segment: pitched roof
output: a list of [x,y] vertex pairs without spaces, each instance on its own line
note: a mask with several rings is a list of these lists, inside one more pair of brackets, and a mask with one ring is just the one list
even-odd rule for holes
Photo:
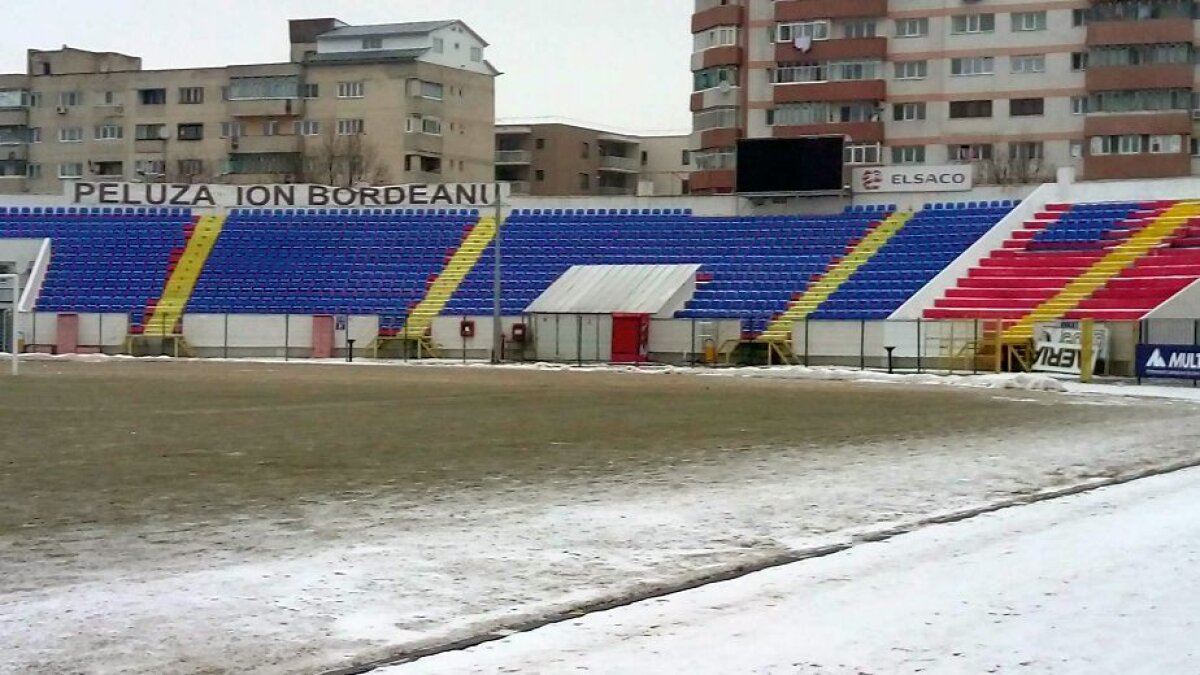
[[428,21],[370,25],[364,26],[346,26],[330,31],[319,36],[321,38],[350,38],[374,36],[398,36],[403,35],[426,34],[458,22],[454,20],[442,20],[440,21]]

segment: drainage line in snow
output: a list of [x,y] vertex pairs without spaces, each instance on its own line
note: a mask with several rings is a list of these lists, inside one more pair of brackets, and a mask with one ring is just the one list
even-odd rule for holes
[[584,616],[663,597],[713,584],[731,580],[776,567],[828,556],[854,548],[862,544],[883,542],[902,535],[936,525],[956,523],[1010,508],[1063,498],[1187,469],[1200,468],[1200,457],[1065,487],[1044,490],[1031,494],[1014,497],[989,504],[921,518],[912,521],[850,536],[846,541],[786,552],[675,583],[660,586],[641,592],[603,598],[580,604],[568,609],[553,611],[539,617],[515,621],[488,631],[452,641],[408,650],[386,657],[354,666],[324,671],[320,675],[363,675],[380,668],[405,664],[443,653],[462,650]]

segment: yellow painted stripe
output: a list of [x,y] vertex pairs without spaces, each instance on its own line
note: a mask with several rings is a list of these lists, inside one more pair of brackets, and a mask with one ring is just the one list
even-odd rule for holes
[[412,311],[406,320],[405,333],[416,336],[423,335],[432,323],[434,318],[439,315],[463,281],[479,260],[486,249],[493,242],[497,229],[497,222],[492,216],[480,218],[428,290],[424,298]]
[[914,214],[910,212],[897,212],[888,217],[866,235],[847,255],[809,286],[800,297],[791,303],[787,310],[771,323],[760,337],[760,341],[785,341],[790,339],[794,323],[805,319],[814,312],[867,262],[875,256],[883,246],[911,220]]
[[182,316],[205,264],[222,230],[227,217],[220,215],[203,217],[198,221],[184,252],[167,282],[153,314],[146,325],[144,334],[155,336],[171,335],[175,333],[175,325]]
[[1043,302],[1005,332],[1004,337],[1006,341],[1024,341],[1032,338],[1034,325],[1040,322],[1056,321],[1072,311],[1125,269],[1160,245],[1191,218],[1200,215],[1200,202],[1179,202],[1160,214],[1154,221],[1113,248],[1102,258],[1060,290],[1057,294]]

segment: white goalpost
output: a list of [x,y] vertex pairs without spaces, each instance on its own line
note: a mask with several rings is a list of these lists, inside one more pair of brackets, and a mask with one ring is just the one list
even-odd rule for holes
[[21,289],[20,276],[16,274],[0,274],[0,283],[7,288],[11,282],[12,293],[9,319],[11,375],[15,376],[19,374],[18,321]]

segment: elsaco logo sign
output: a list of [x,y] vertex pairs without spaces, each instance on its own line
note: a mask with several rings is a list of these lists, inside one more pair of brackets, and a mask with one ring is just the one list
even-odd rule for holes
[[853,184],[857,192],[920,192],[965,191],[973,188],[973,169],[970,164],[960,165],[912,167],[878,167],[855,169]]

